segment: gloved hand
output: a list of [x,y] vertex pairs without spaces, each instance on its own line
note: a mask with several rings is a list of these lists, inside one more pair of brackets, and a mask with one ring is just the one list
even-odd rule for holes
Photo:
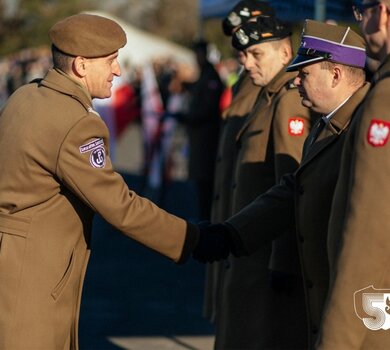
[[198,261],[204,263],[218,261],[227,258],[232,249],[233,245],[229,232],[226,226],[222,224],[211,224],[208,222],[200,222],[198,226],[200,234],[198,243],[196,247],[193,252],[193,258]]

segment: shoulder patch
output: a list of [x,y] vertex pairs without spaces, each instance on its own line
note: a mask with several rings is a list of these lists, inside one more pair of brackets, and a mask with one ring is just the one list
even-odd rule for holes
[[304,134],[305,119],[298,117],[290,117],[288,121],[288,131],[290,135],[295,136],[300,136]]
[[381,147],[385,146],[388,141],[390,133],[390,122],[385,121],[381,120],[373,119],[370,124],[367,135],[367,139],[368,143],[374,147]]
[[92,141],[79,147],[80,153],[85,153],[89,152],[98,147],[104,145],[104,142],[102,138],[100,138]]
[[96,148],[91,152],[90,159],[90,164],[95,168],[102,168],[105,166],[106,160],[106,154],[105,149],[103,146],[99,146],[101,147]]

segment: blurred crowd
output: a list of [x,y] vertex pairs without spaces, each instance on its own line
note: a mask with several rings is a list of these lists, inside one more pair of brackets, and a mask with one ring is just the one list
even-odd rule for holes
[[31,48],[23,50],[2,58],[0,61],[0,106],[2,106],[10,95],[19,87],[24,84],[25,84],[34,79],[43,77],[46,71],[52,66],[50,50],[46,47],[39,47],[37,48]]

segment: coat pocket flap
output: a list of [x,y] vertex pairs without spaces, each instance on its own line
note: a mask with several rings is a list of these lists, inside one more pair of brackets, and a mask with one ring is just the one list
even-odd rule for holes
[[23,237],[27,237],[31,221],[31,219],[30,218],[20,217],[13,215],[2,213],[0,213],[0,232],[19,236]]

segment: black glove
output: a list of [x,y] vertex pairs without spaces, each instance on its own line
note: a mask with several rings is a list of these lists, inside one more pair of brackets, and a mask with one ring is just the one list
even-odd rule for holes
[[211,224],[207,222],[202,222],[198,224],[199,232],[199,240],[197,245],[193,252],[193,258],[198,261],[204,263],[218,261],[227,258],[233,247],[233,244],[230,235],[229,231],[225,225],[221,224]]

